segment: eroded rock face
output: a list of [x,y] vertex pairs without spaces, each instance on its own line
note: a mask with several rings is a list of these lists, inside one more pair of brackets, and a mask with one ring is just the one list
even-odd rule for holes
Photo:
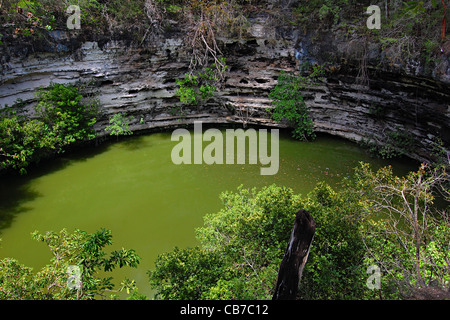
[[329,133],[357,141],[371,137],[381,142],[386,140],[388,132],[404,131],[415,141],[410,156],[415,159],[422,161],[430,158],[433,143],[438,138],[442,139],[447,147],[450,140],[450,118],[449,93],[448,86],[428,79],[383,72],[370,74],[370,85],[355,85],[356,79],[355,75],[351,76],[353,71],[349,70],[344,74],[338,73],[328,77],[324,83],[305,92],[305,101],[309,105],[314,122],[316,131]]
[[[297,71],[304,61],[323,63],[324,56],[323,51],[328,46],[333,53],[333,70],[320,84],[304,89],[305,100],[310,108],[316,131],[329,133],[357,141],[370,136],[383,140],[385,131],[400,128],[407,131],[415,140],[414,152],[409,155],[419,160],[429,159],[432,139],[439,136],[448,147],[450,140],[450,98],[448,64],[440,67],[434,79],[425,77],[417,69],[408,74],[400,71],[383,71],[371,67],[367,68],[369,81],[362,85],[358,83],[359,65],[352,59],[345,60],[349,46],[329,37],[324,37],[322,42],[313,43],[293,28],[280,29],[267,23],[263,16],[252,19],[248,35],[243,39],[219,39],[223,53],[227,58],[229,71],[221,89],[214,97],[201,106],[190,107],[181,105],[176,95],[177,81],[189,70],[189,51],[184,44],[182,33],[173,33],[157,42],[138,47],[121,40],[83,42],[75,49],[65,50],[63,45],[53,47],[61,52],[21,52],[14,48],[9,48],[3,52],[0,82],[0,105],[11,105],[18,99],[22,99],[32,117],[35,91],[40,87],[48,85],[52,82],[64,83],[80,81],[91,82],[101,104],[102,116],[97,124],[98,133],[102,134],[110,116],[118,112],[124,112],[134,117],[131,130],[139,131],[168,128],[191,123],[195,120],[216,124],[231,123],[285,127],[272,121],[266,111],[272,107],[267,93],[274,87],[280,70]],[[371,48],[372,58],[377,59],[377,48]]]

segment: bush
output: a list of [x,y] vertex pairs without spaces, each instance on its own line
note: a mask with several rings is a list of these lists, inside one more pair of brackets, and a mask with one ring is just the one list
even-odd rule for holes
[[423,164],[417,172],[410,172],[407,176],[401,177],[394,176],[391,167],[384,167],[374,173],[366,163],[357,169],[354,181],[353,193],[362,195],[361,200],[368,209],[363,217],[366,222],[363,224],[364,242],[368,250],[367,259],[379,265],[384,273],[382,287],[383,293],[387,298],[412,297],[419,290],[431,288],[436,291],[448,292],[450,285],[449,261],[450,239],[450,220],[448,214],[448,209],[442,209],[434,204],[435,198],[442,195],[448,206],[450,199],[448,186],[449,180],[448,172],[442,168],[433,168]]
[[316,231],[310,251],[309,258],[304,270],[299,292],[299,299],[359,299],[371,297],[371,293],[365,285],[367,276],[366,271],[367,266],[363,262],[366,253],[360,230],[360,221],[356,218],[363,209],[356,200],[351,198],[345,193],[335,191],[328,185],[320,182],[317,187],[307,196],[304,208],[310,212],[316,223]]
[[404,130],[398,128],[395,130],[388,130],[382,133],[383,137],[380,141],[373,136],[369,136],[368,138],[364,138],[360,141],[360,145],[367,149],[369,153],[373,156],[378,157],[385,159],[397,158],[408,154],[412,149],[414,141],[410,134]]
[[116,135],[117,140],[119,135],[130,135],[133,133],[132,132],[129,128],[129,123],[131,120],[131,118],[126,116],[127,115],[120,113],[118,113],[113,115],[114,116],[109,119],[110,126],[109,124],[105,129],[105,131],[109,131],[111,136],[112,135]]
[[179,299],[188,300],[196,300],[205,298],[205,294],[216,284],[218,278],[222,277],[225,269],[220,257],[216,252],[202,249],[198,247],[182,249],[176,248],[171,252],[161,254],[157,259],[155,263],[156,270],[148,272],[151,286],[158,289],[156,298],[167,300]]
[[159,256],[156,265],[156,270],[150,272],[150,282],[156,291],[158,297],[176,299],[270,299],[276,280],[278,267],[284,252],[299,203],[299,197],[290,189],[273,185],[264,188],[260,191],[239,188],[237,192],[224,192],[221,196],[224,207],[219,213],[206,215],[204,219],[204,226],[197,230],[197,237],[202,245],[193,249],[178,250]]
[[[20,264],[17,260],[9,258],[0,259],[0,299],[23,300],[91,300],[97,297],[103,298],[108,293],[121,291],[125,289],[129,292],[133,289],[133,297],[144,298],[137,293],[134,281],[126,279],[122,281],[120,290],[113,291],[114,285],[108,273],[117,267],[129,267],[136,268],[140,262],[140,258],[133,249],[119,249],[106,254],[105,247],[112,244],[111,230],[103,229],[91,234],[77,229],[73,233],[69,233],[64,229],[59,232],[49,232],[42,234],[36,231],[32,233],[33,239],[46,244],[50,249],[52,256],[51,262],[36,272],[25,266]],[[79,279],[72,279],[68,272],[72,266],[78,267],[80,272]]]
[[[204,226],[197,230],[197,237],[202,245],[194,249],[178,250],[159,256],[156,265],[156,270],[150,272],[150,282],[157,293],[158,297],[176,299],[271,299],[277,278],[278,269],[287,246],[296,212],[302,208],[309,210],[316,222],[316,232],[300,286],[299,298],[310,299],[358,299],[372,296],[372,292],[366,288],[366,267],[363,263],[365,255],[365,250],[355,213],[362,209],[355,198],[333,191],[327,184],[319,184],[310,195],[303,198],[295,194],[292,189],[273,185],[263,188],[259,191],[239,188],[237,192],[224,192],[221,196],[224,208],[215,214],[205,215]],[[212,264],[206,265],[204,261],[209,256]]]
[[313,72],[308,76],[298,76],[283,72],[279,75],[277,84],[271,91],[269,95],[275,108],[271,112],[273,119],[278,122],[287,122],[292,128],[293,126],[292,136],[297,139],[302,140],[315,139],[314,127],[314,123],[310,117],[308,108],[303,100],[303,97],[301,91],[308,83],[313,83],[323,74],[323,70],[319,67],[314,67]]
[[[448,271],[450,226],[447,214],[433,206],[433,190],[448,184],[448,173],[438,168],[427,170],[422,166],[420,170],[403,178],[394,176],[389,168],[382,168],[377,173],[372,172],[367,163],[356,169],[353,179],[343,179],[343,187],[338,193],[325,183],[320,183],[305,197],[297,196],[291,189],[274,185],[263,188],[259,191],[240,188],[235,192],[224,192],[221,196],[223,207],[218,213],[205,215],[204,226],[196,230],[200,246],[181,250],[177,249],[158,258],[155,271],[150,271],[150,281],[159,298],[178,299],[271,299],[275,285],[279,266],[287,246],[296,212],[301,208],[309,211],[316,223],[316,230],[300,283],[298,299],[395,299],[414,296],[418,290],[431,288],[446,293],[450,282]],[[368,267],[376,264],[381,270],[381,287],[378,291],[368,288]],[[418,216],[410,217],[415,211]]]
[[221,65],[217,66],[214,64],[199,71],[194,74],[186,73],[184,78],[176,81],[179,86],[179,88],[176,93],[180,97],[180,101],[185,104],[198,105],[201,101],[205,101],[213,96],[214,92],[217,91],[217,85],[228,68],[225,59],[221,57],[220,61]]
[[60,147],[80,140],[91,139],[95,137],[95,133],[93,126],[96,122],[96,116],[98,112],[96,103],[88,104],[84,104],[78,88],[70,84],[52,84],[48,87],[37,92],[38,103],[36,107],[36,112],[44,123],[52,129],[53,134],[57,136],[57,141]]
[[30,120],[23,116],[18,115],[11,109],[16,109],[21,106],[4,108],[0,120],[0,161],[1,168],[12,168],[18,170],[22,173],[26,173],[26,169],[31,163],[35,163],[52,154],[63,152],[66,146],[76,142],[92,139],[96,136],[93,126],[96,121],[97,103],[84,104],[78,88],[72,85],[52,84],[47,88],[41,89],[37,94],[36,112],[39,118]]
[[0,164],[2,168],[11,168],[18,170],[22,173],[26,172],[25,168],[32,162],[36,162],[48,154],[48,151],[55,149],[56,140],[49,127],[39,120],[33,120],[26,122],[21,122],[18,116],[14,115],[10,117],[0,118]]

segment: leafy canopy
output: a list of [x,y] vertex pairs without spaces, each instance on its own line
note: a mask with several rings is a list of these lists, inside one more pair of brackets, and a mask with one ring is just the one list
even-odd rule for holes
[[161,255],[156,261],[155,270],[149,272],[150,283],[157,292],[157,297],[164,299],[265,299],[270,297],[273,284],[276,280],[278,265],[281,261],[289,234],[290,225],[294,218],[299,204],[299,199],[289,188],[272,186],[263,188],[260,192],[239,188],[237,192],[224,192],[221,196],[224,207],[220,212],[204,216],[204,227],[198,229],[196,234],[202,246],[184,249],[176,249],[172,252]]
[[[53,300],[71,300],[75,299],[86,300],[97,298],[105,298],[107,292],[111,292],[114,288],[111,277],[106,275],[117,267],[121,268],[126,266],[136,268],[140,261],[140,258],[133,249],[127,249],[115,250],[108,254],[104,251],[106,246],[112,245],[112,235],[110,230],[103,229],[91,234],[77,229],[73,233],[69,233],[64,229],[59,232],[49,232],[42,234],[36,231],[32,235],[33,239],[45,243],[49,248],[52,254],[51,262],[36,273],[30,268],[20,264],[17,260],[10,258],[0,259],[0,299]],[[70,286],[70,266],[76,266],[80,268],[80,281],[77,287]],[[136,292],[135,282],[125,279],[119,289]]]
[[[450,256],[450,220],[448,214],[450,195],[448,170],[445,166],[435,167],[423,165],[415,172],[411,172],[403,177],[395,176],[390,167],[382,168],[374,173],[367,164],[362,164],[356,172],[353,191],[361,195],[361,199],[368,209],[363,217],[365,221],[363,225],[364,241],[368,251],[368,259],[380,266],[385,275],[384,279],[386,287],[391,289],[387,293],[395,296],[410,297],[423,290],[448,291],[450,284],[450,273],[448,268]],[[441,204],[437,206],[435,202],[437,197],[446,204],[447,208]]]
[[180,97],[180,101],[184,104],[198,105],[201,101],[205,101],[213,96],[213,95],[217,90],[217,86],[223,75],[226,71],[228,67],[226,64],[225,58],[220,58],[218,63],[205,68],[194,73],[186,73],[184,79],[178,79],[177,82],[179,88],[176,93]]
[[95,101],[85,102],[79,88],[70,84],[52,84],[48,87],[40,89],[36,94],[37,102],[35,109],[38,118],[31,120],[22,114],[22,105],[20,101],[11,107],[5,106],[0,112],[0,168],[12,168],[18,170],[22,173],[26,173],[26,169],[31,163],[35,163],[52,154],[63,152],[65,147],[76,142],[92,139],[96,136],[93,126],[96,122],[96,116],[98,112],[98,106]]
[[67,145],[76,141],[87,139],[91,139],[95,137],[93,126],[96,122],[97,107],[96,103],[88,104],[83,103],[81,94],[78,88],[70,84],[61,84],[55,83],[46,88],[38,91],[37,96],[38,102],[36,110],[41,120],[52,129],[53,134],[56,135],[59,146]]
[[366,268],[363,264],[365,252],[358,223],[351,218],[349,214],[362,209],[355,199],[350,198],[351,194],[343,194],[336,192],[326,184],[320,184],[306,197],[295,194],[292,189],[273,185],[262,188],[260,191],[238,188],[237,192],[224,192],[221,196],[223,207],[219,212],[205,216],[203,227],[197,229],[197,237],[201,245],[193,248],[179,249],[161,255],[155,265],[155,270],[149,271],[150,283],[157,292],[157,298],[168,299],[271,299],[276,281],[279,265],[286,249],[296,213],[301,207],[309,210],[316,222],[316,232],[302,280],[300,297],[310,299],[342,299],[371,297],[372,293],[365,286],[365,274]]
[[[447,292],[450,280],[448,271],[450,231],[448,215],[433,204],[433,193],[437,190],[446,191],[449,200],[448,175],[443,167],[428,171],[420,170],[405,177],[394,176],[390,168],[382,168],[374,172],[368,165],[362,163],[355,171],[354,177],[342,180],[342,187],[338,192],[325,183],[320,183],[306,196],[297,195],[289,188],[272,185],[263,188],[259,191],[240,188],[235,192],[224,192],[221,196],[223,207],[219,212],[205,215],[204,226],[195,231],[200,245],[193,248],[179,249],[159,255],[154,270],[149,271],[150,284],[157,293],[156,297],[163,299],[270,299],[276,282],[278,268],[286,248],[296,212],[301,208],[310,212],[316,223],[316,231],[300,284],[298,298],[303,299],[376,299],[381,296],[385,299],[397,299],[405,297],[406,288],[410,296],[419,290],[431,288]],[[368,276],[367,269],[376,264],[382,271],[380,290],[370,290],[367,285]]]

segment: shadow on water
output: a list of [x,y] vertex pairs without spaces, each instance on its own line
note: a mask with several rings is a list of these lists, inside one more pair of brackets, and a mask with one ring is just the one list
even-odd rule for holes
[[[81,162],[85,162],[107,151],[114,145],[119,148],[128,151],[134,151],[153,146],[154,140],[146,139],[146,135],[134,135],[126,137],[120,137],[117,142],[115,138],[108,139],[100,143],[95,143],[75,147],[53,158],[32,166],[28,170],[28,174],[22,176],[17,173],[11,173],[0,175],[0,230],[10,227],[16,216],[33,209],[27,205],[32,201],[43,196],[39,191],[33,188],[33,182],[41,177],[54,173]],[[359,157],[361,154],[358,146],[340,138],[326,135],[319,135],[318,138],[323,137],[334,140],[339,140],[341,143],[336,146],[331,145],[323,152],[324,156],[332,148],[339,154],[340,149],[344,152],[349,152],[354,151]],[[413,161],[407,161],[410,165],[400,171],[395,170],[394,174],[403,175],[410,171],[417,170],[417,163]],[[387,163],[384,161],[372,161],[376,164],[374,169]],[[290,136],[289,132],[281,131],[280,137],[286,138]],[[342,143],[354,146],[349,151],[348,147],[344,147]],[[405,162],[405,159],[397,161],[400,163]],[[152,133],[164,135],[165,133]],[[298,149],[302,144],[298,144]]]
[[151,143],[149,139],[145,139],[145,136],[141,135],[137,136],[133,136],[125,137],[118,141],[122,147],[123,146],[126,150],[131,151],[139,150],[140,149],[146,147],[150,147]]
[[148,147],[151,142],[143,136],[131,136],[129,137],[122,137],[116,141],[116,139],[109,139],[99,144],[95,143],[87,145],[80,145],[54,157],[33,165],[27,168],[27,174],[21,175],[16,172],[9,172],[0,176],[0,234],[3,229],[10,227],[16,216],[32,209],[26,204],[42,196],[38,191],[32,188],[32,182],[41,177],[64,169],[71,165],[81,162],[85,162],[98,155],[109,150],[111,146],[117,144],[129,151],[134,151],[144,147]]
[[16,216],[31,209],[26,204],[40,196],[42,196],[37,191],[33,190],[29,187],[28,179],[21,177],[5,177],[7,179],[0,181],[0,234],[2,229],[10,227],[12,222]]
[[17,172],[10,172],[0,175],[0,234],[3,229],[10,227],[16,216],[32,209],[26,204],[42,196],[40,192],[32,188],[32,182],[41,177],[62,170],[75,163],[88,161],[91,158],[108,150],[114,142],[110,141],[98,145],[90,145],[76,148],[67,151],[52,158],[33,165],[27,168],[27,174],[22,175]]

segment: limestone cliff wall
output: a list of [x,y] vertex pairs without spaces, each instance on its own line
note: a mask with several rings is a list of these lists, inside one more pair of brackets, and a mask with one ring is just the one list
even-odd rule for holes
[[[333,71],[319,84],[304,90],[305,101],[310,108],[316,131],[329,133],[356,141],[368,136],[377,137],[382,140],[386,131],[401,128],[409,132],[415,141],[414,152],[409,156],[421,160],[428,158],[431,150],[430,142],[436,137],[440,137],[446,146],[450,146],[450,69],[448,61],[449,53],[443,53],[443,61],[430,75],[421,71],[420,66],[395,69],[374,66],[369,63],[367,70],[368,82],[359,84],[360,61],[349,43],[326,35],[311,42],[310,35],[300,33],[292,27],[284,28],[273,26],[262,17],[251,19],[247,37],[243,39],[218,39],[230,68],[222,88],[216,96],[203,105],[195,107],[182,107],[176,94],[177,86],[176,80],[188,71],[189,53],[185,45],[182,31],[167,34],[156,42],[135,46],[124,40],[80,41],[73,46],[73,36],[66,32],[54,32],[54,46],[44,50],[33,51],[33,47],[10,46],[2,49],[0,81],[0,105],[11,105],[18,99],[23,99],[32,117],[35,90],[52,82],[64,83],[77,81],[90,82],[101,104],[102,116],[96,126],[101,134],[111,114],[125,112],[133,117],[132,130],[141,131],[168,128],[191,123],[195,120],[216,124],[234,123],[282,127],[286,125],[274,123],[269,117],[267,111],[271,106],[268,94],[275,84],[280,70],[298,71],[303,61],[323,63],[332,52]],[[370,55],[376,60],[383,54],[378,48],[370,48]]]

